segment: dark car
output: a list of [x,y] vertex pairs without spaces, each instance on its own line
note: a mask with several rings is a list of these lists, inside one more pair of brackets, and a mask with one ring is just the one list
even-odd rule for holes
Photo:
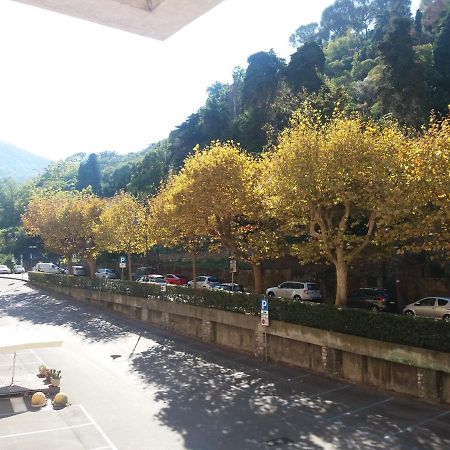
[[380,288],[361,288],[350,293],[347,298],[347,306],[354,308],[360,308],[376,312],[382,311],[387,312],[397,312],[397,304],[394,298],[386,289]]

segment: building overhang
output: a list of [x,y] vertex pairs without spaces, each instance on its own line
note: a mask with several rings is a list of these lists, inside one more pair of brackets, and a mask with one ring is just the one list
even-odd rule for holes
[[18,2],[74,17],[159,40],[164,40],[223,1],[224,0],[13,0]]

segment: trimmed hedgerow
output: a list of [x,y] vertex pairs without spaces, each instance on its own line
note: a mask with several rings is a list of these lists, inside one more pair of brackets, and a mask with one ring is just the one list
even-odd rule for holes
[[[446,352],[450,352],[450,324],[443,322],[385,313],[376,313],[350,308],[338,308],[333,305],[304,302],[294,302],[278,298],[270,298],[270,320],[278,320],[310,327],[388,342]],[[263,295],[230,293],[221,291],[197,290],[179,286],[167,286],[167,292],[161,292],[160,286],[129,281],[112,280],[37,273],[30,273],[29,278],[32,283],[50,287],[54,285],[112,292],[163,301],[169,301],[257,316],[260,312],[260,301]]]

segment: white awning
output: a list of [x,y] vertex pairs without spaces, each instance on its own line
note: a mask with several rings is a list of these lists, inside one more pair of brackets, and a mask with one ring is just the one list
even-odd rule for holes
[[20,350],[29,349],[33,349],[51,347],[58,347],[62,346],[62,340],[54,339],[46,333],[42,333],[26,330],[28,331],[19,330],[11,328],[0,327],[0,352],[7,353],[12,353]]

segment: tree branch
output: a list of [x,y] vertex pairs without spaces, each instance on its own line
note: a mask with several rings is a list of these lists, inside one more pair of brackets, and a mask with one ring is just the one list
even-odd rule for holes
[[[313,237],[322,242],[324,247],[327,259],[334,264],[338,263],[337,262],[336,258],[333,256],[329,239],[327,226],[322,216],[322,209],[321,205],[311,207],[310,233],[311,237]],[[320,228],[321,232],[319,234],[315,229],[315,225],[318,224]]]
[[346,256],[346,261],[349,262],[355,258],[364,248],[366,248],[370,241],[373,235],[376,223],[377,214],[375,210],[370,213],[368,224],[368,229],[363,241],[360,246],[356,248]]

